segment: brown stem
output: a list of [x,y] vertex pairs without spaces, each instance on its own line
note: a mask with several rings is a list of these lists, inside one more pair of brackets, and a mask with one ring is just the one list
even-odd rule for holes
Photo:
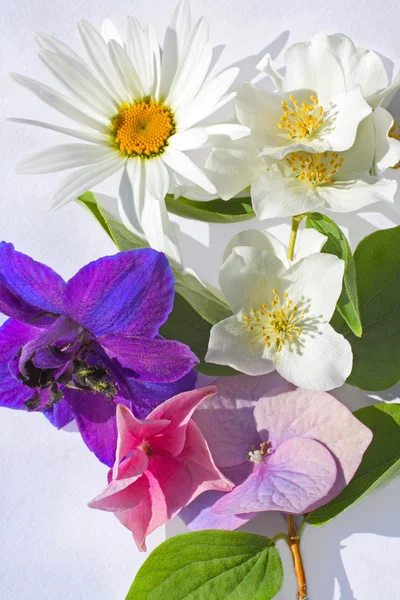
[[288,527],[289,545],[293,560],[296,577],[298,588],[298,592],[297,596],[298,600],[307,600],[307,586],[305,572],[300,547],[300,539],[297,534],[295,522],[293,515],[288,515]]

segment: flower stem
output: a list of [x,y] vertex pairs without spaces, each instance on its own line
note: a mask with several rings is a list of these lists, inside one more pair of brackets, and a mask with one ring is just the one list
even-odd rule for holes
[[304,217],[308,216],[308,213],[304,213],[299,215],[292,217],[292,225],[289,242],[287,255],[289,260],[293,260],[294,254],[295,244],[296,242],[298,229],[300,224]]
[[302,557],[300,549],[300,538],[297,534],[295,522],[293,515],[288,515],[287,524],[288,522],[288,527],[289,547],[292,554],[298,589],[297,600],[307,600],[307,586],[306,579]]

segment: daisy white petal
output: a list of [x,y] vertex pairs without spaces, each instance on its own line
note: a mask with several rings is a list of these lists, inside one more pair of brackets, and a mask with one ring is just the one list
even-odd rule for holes
[[71,58],[55,54],[46,50],[39,50],[38,55],[46,65],[53,73],[69,90],[73,95],[90,106],[106,120],[109,114],[118,110],[117,105],[105,88],[100,84],[85,65]]
[[234,94],[224,96],[232,85],[240,70],[234,67],[224,71],[213,78],[205,82],[204,85],[195,98],[188,104],[179,108],[176,112],[178,121],[181,128],[187,128],[204,119],[223,106],[233,98]]
[[134,233],[143,231],[141,223],[141,216],[146,199],[146,189],[145,166],[143,161],[139,158],[132,158],[126,162],[121,181],[119,191],[118,207],[119,215],[123,224]]
[[182,152],[172,147],[168,147],[162,157],[163,162],[174,171],[186,178],[190,181],[201,187],[206,191],[212,194],[216,192],[215,186],[213,184],[198,166],[186,155]]
[[137,71],[138,77],[142,84],[143,92],[145,96],[150,95],[154,87],[154,70],[153,63],[154,59],[150,52],[148,35],[135,18],[128,17],[127,51],[130,58]]
[[141,100],[144,95],[140,80],[132,63],[129,57],[123,48],[114,40],[110,40],[109,45],[110,57],[114,67],[120,78],[122,84],[128,93],[125,100]]
[[179,132],[178,132],[170,138],[169,142],[172,147],[182,151],[186,150],[190,150],[202,147],[206,143],[208,139],[207,130],[204,128],[193,128]]
[[51,198],[49,204],[49,209],[56,209],[72,201],[89,189],[90,189],[122,168],[123,162],[116,152],[114,155],[96,164],[83,167],[66,177]]
[[174,78],[180,62],[183,48],[187,45],[191,29],[191,16],[189,3],[184,0],[178,4],[173,15],[171,22],[167,28],[164,41],[162,58],[161,71],[160,92],[161,96],[166,97],[168,93]]
[[88,22],[81,20],[77,25],[87,51],[94,66],[106,85],[108,90],[113,94],[115,101],[120,103],[124,101],[124,90],[114,72],[110,58],[107,44],[101,36]]
[[145,163],[146,175],[146,185],[149,192],[155,199],[163,200],[168,192],[170,183],[170,179],[167,167],[165,165],[161,159],[156,160],[150,160]]
[[115,152],[110,148],[106,146],[83,144],[75,144],[58,145],[41,151],[33,155],[19,163],[16,168],[16,173],[32,174],[47,173],[65,170],[85,165],[95,164],[115,156]]
[[169,92],[165,102],[172,106],[175,110],[181,105],[189,103],[195,96],[198,92],[205,78],[212,59],[212,48],[209,40],[208,23],[204,18],[197,23],[192,32],[182,53],[181,59]]
[[114,23],[110,19],[105,19],[102,24],[101,31],[102,36],[104,40],[108,43],[112,40],[116,42],[122,47],[124,47],[124,43]]
[[34,38],[41,49],[47,50],[56,54],[70,58],[82,63],[85,64],[81,57],[73,50],[67,45],[53,37],[45,33],[39,32],[34,33]]
[[89,107],[85,106],[83,111],[82,103],[71,99],[67,96],[56,91],[46,85],[24,76],[14,73],[10,75],[14,80],[28,89],[48,105],[68,117],[91,128],[101,132],[105,132],[108,124],[106,120],[93,117],[92,111]]
[[109,145],[109,136],[103,134],[92,132],[88,132],[76,130],[47,123],[35,120],[26,119],[20,118],[10,118],[6,119],[12,122],[34,126],[35,126],[54,131],[92,143],[102,144]]

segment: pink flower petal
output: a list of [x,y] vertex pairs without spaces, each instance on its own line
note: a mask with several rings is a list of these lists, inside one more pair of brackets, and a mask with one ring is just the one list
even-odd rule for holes
[[372,438],[372,432],[356,418],[350,410],[332,396],[324,392],[307,391],[298,388],[291,392],[270,397],[261,398],[255,410],[254,414],[258,429],[262,433],[263,428],[273,448],[292,437],[299,436],[306,438],[312,438],[321,442],[335,457],[338,470],[336,482],[327,495],[311,507],[312,510],[328,502],[340,493],[353,477]]
[[88,504],[89,507],[112,512],[126,511],[128,509],[134,509],[143,499],[148,494],[149,484],[147,477],[145,475],[138,478],[127,486],[123,486],[124,482],[112,481],[103,492]]
[[320,443],[308,438],[292,438],[282,443],[272,455],[266,457],[263,463],[255,466],[253,472],[244,482],[222,498],[215,504],[213,511],[218,515],[238,514],[271,510],[295,514],[302,514],[314,503],[327,495],[336,480],[337,471],[335,461],[330,452]]
[[178,456],[181,453],[185,443],[186,435],[186,427],[193,413],[199,404],[216,392],[216,388],[213,386],[182,393],[161,404],[149,415],[148,419],[167,419],[171,422],[168,428],[157,440],[157,447],[165,449],[174,456]]
[[254,416],[254,408],[261,397],[275,396],[296,389],[293,385],[287,382],[275,371],[265,376],[250,376],[244,375],[231,378],[220,378],[215,381],[218,390],[216,395],[205,400],[194,413],[193,419],[199,427],[206,439],[214,459],[219,468],[223,468],[238,465],[247,460],[247,454],[254,446],[258,446],[261,441],[257,432]]

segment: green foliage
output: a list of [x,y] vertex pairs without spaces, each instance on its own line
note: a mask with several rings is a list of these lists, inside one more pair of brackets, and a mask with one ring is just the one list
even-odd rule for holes
[[374,406],[362,408],[354,413],[356,417],[368,427],[373,433],[373,440],[365,453],[361,464],[350,484],[335,498],[326,505],[306,515],[306,521],[310,524],[317,526],[323,525],[376,490],[389,482],[400,473],[400,404],[382,404]]
[[363,389],[376,391],[388,389],[400,381],[400,226],[389,229],[375,232],[362,240],[355,251],[354,257],[357,275],[357,285],[361,318],[363,325],[363,336],[359,339],[350,332],[342,330],[351,344],[353,353],[353,370],[348,380],[349,384]]
[[250,198],[234,198],[228,201],[219,199],[208,201],[197,201],[188,199],[184,197],[180,197],[176,199],[171,195],[167,195],[166,200],[166,205],[169,212],[188,219],[218,223],[230,223],[248,220],[255,217]]
[[[228,306],[209,288],[204,285],[193,275],[189,273],[184,273],[172,265],[175,279],[175,297],[173,311],[159,332],[167,339],[177,340],[189,346],[199,359],[201,363],[195,368],[200,372],[212,376],[223,376],[238,375],[236,371],[228,367],[205,363],[204,358],[207,351],[211,326],[232,314]],[[148,247],[146,241],[126,229],[123,224],[111,217],[96,200],[92,192],[87,192],[77,200],[87,207],[110,237],[120,251]]]
[[[355,262],[348,242],[343,233],[333,220],[322,214],[318,213],[312,213],[307,217],[306,228],[313,228],[329,238],[322,248],[322,252],[332,254],[337,256],[345,261],[345,269],[342,292],[337,304],[337,308],[341,315],[355,335],[359,337],[362,335],[362,327],[359,313],[356,280],[356,271]],[[336,320],[339,317],[335,315]]]
[[271,600],[277,593],[282,585],[283,575],[279,554],[272,542],[268,538],[252,534],[223,531],[204,531],[178,536],[166,541],[153,551],[139,571],[125,600],[226,600]]

